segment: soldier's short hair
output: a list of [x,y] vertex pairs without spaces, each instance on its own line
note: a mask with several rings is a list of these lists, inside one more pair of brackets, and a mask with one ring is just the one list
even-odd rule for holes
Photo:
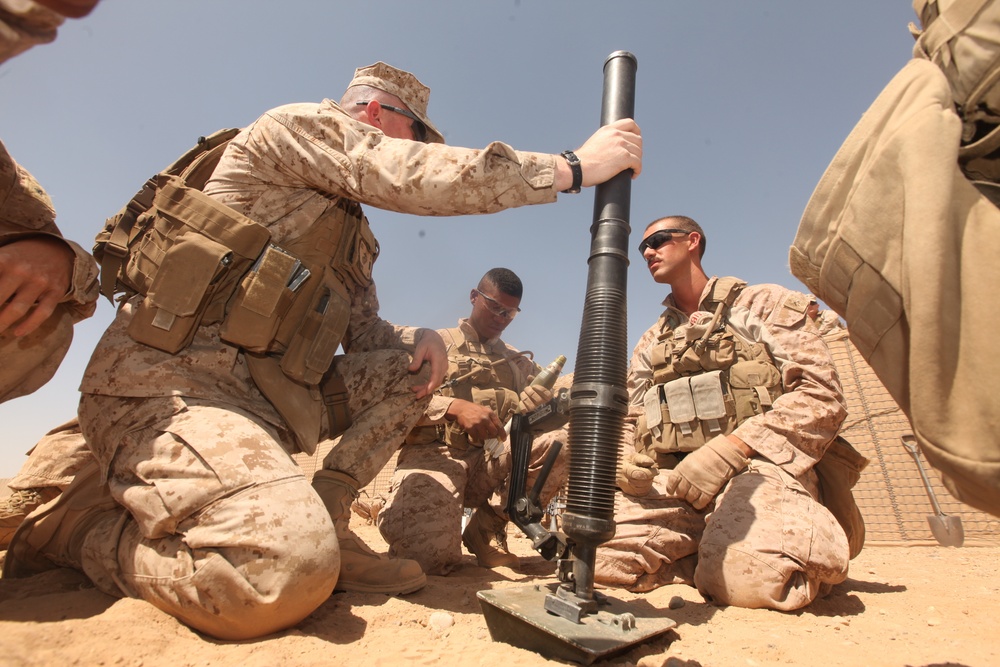
[[679,229],[690,232],[696,232],[700,235],[699,248],[699,258],[703,258],[707,247],[707,239],[704,230],[696,221],[689,217],[681,215],[669,215],[654,220],[647,225],[647,230],[654,225],[663,221],[670,220],[670,226]]
[[512,271],[506,268],[498,267],[490,270],[483,276],[480,282],[480,287],[485,283],[493,284],[501,293],[520,299],[523,293],[523,286],[519,277]]

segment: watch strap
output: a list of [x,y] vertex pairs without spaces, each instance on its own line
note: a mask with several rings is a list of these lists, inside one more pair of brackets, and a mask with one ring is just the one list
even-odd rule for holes
[[572,150],[566,150],[560,154],[566,161],[571,170],[573,179],[571,187],[561,192],[571,194],[575,194],[581,192],[582,182],[582,171],[581,162],[577,155]]

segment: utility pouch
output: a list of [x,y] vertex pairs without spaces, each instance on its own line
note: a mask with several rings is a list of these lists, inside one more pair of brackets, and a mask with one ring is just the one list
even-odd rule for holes
[[[147,249],[154,251],[150,256],[154,263],[140,259],[137,266],[134,254],[157,219],[156,211],[152,209],[160,187],[171,176],[177,176],[181,184],[200,192],[210,177],[230,140],[239,133],[239,129],[225,129],[199,139],[196,145],[164,170],[150,178],[129,202],[115,215],[109,218],[96,238],[93,253],[101,267],[101,293],[113,302],[117,292],[125,292],[122,302],[137,293],[146,295],[160,259],[168,247],[161,242]],[[128,263],[133,263],[129,276]]]
[[[504,389],[470,387],[467,400],[490,409],[496,413],[501,422],[506,422],[513,414],[518,402],[517,393]],[[473,441],[470,436],[455,423],[448,423],[439,427],[438,433],[440,440],[450,447],[462,450],[468,449],[469,446],[482,447],[484,443]]]
[[[502,422],[506,421],[506,417],[510,410],[503,411],[504,403],[509,405],[511,401],[504,401],[503,390],[488,388],[471,387],[470,401],[474,403],[489,408],[495,412]],[[458,428],[457,424],[448,424],[446,430],[448,440],[446,442],[449,446],[465,450],[469,445],[480,447],[485,443],[474,441],[465,431]]]
[[697,416],[697,410],[690,377],[682,377],[664,384],[665,410],[664,429],[660,444],[653,443],[653,448],[657,451],[692,451],[704,444],[706,440]]
[[346,331],[350,316],[350,300],[346,288],[332,276],[328,277],[313,294],[307,311],[292,335],[281,361],[281,369],[289,378],[308,385],[318,385],[329,368]]
[[863,517],[856,503],[851,490],[859,480],[861,473],[870,461],[858,452],[846,439],[838,436],[830,445],[822,458],[814,466],[820,484],[822,503],[835,516],[847,535],[851,560],[862,551],[865,539],[865,525]]
[[156,179],[156,191],[151,208],[139,220],[149,226],[129,256],[125,281],[145,297],[127,330],[135,340],[173,354],[189,344],[199,324],[210,324],[221,321],[225,313],[225,306],[242,275],[260,254],[270,237],[267,229],[197,190],[187,187],[179,177],[161,174]]
[[359,215],[347,215],[337,253],[330,263],[333,269],[348,279],[359,285],[369,285],[372,281],[372,275],[373,265],[378,256],[380,249],[376,239],[366,219]]
[[736,363],[728,370],[730,387],[734,404],[737,424],[752,416],[770,410],[775,399],[782,394],[780,374],[774,366],[766,362],[758,360],[745,360]]
[[684,341],[686,331],[681,329],[675,332],[673,370],[681,375],[699,373],[704,370],[710,371],[726,368],[736,361],[736,347],[733,334],[728,331],[714,332],[709,339],[703,343],[699,341]]
[[321,425],[324,407],[322,395],[318,387],[304,385],[290,380],[280,367],[280,362],[277,357],[270,355],[247,353],[244,358],[254,383],[265,397],[274,407],[285,421],[292,433],[299,450],[311,455],[315,452],[318,444],[323,437]]
[[194,232],[185,232],[177,237],[164,256],[148,293],[139,305],[128,327],[128,332],[136,341],[172,354],[176,353],[190,343],[202,319],[207,305],[233,262],[233,254],[228,248]]
[[311,274],[298,258],[270,243],[241,282],[219,334],[223,339],[252,352],[265,352],[270,348],[278,329],[288,312],[297,291]]
[[321,386],[324,403],[327,409],[329,424],[329,432],[326,436],[331,439],[335,438],[347,430],[353,422],[348,403],[348,392],[346,384],[342,376],[332,371],[325,378]]
[[[455,423],[447,423],[435,427],[437,436],[440,441],[452,448],[464,451],[474,444],[470,439],[467,433]],[[425,443],[415,442],[414,444],[427,444]],[[479,447],[484,443],[478,443]]]
[[726,419],[727,411],[720,378],[722,371],[712,371],[696,376],[690,377],[691,391],[694,401],[697,417],[710,438],[720,434],[727,425]]

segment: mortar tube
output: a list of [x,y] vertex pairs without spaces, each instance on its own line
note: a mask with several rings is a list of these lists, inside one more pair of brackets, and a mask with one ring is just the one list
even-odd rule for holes
[[[592,600],[597,545],[615,536],[614,510],[615,476],[628,400],[626,385],[627,359],[626,303],[630,201],[632,172],[628,169],[596,188],[587,290],[573,385],[570,396],[570,470],[566,511],[563,515],[563,530],[573,543],[573,583],[577,599]],[[611,54],[605,62],[601,125],[634,116],[636,57],[625,50]]]

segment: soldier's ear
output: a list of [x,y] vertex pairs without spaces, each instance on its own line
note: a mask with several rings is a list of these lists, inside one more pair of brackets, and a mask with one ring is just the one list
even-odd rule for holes
[[689,249],[698,250],[701,242],[701,236],[697,231],[689,232],[688,237]]
[[376,100],[370,100],[365,108],[367,123],[377,128],[381,129],[382,125],[381,120],[381,104]]

